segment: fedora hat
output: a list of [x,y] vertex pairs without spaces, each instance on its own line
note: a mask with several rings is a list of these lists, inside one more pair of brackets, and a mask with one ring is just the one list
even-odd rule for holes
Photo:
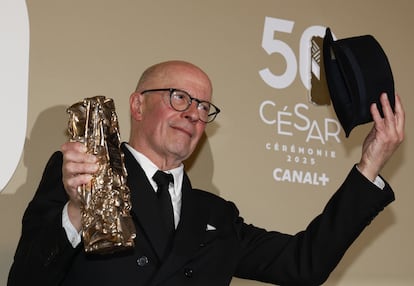
[[370,105],[376,102],[382,117],[383,115],[379,98],[383,92],[387,93],[392,108],[394,109],[395,100],[393,75],[389,62],[385,53],[373,36],[369,35],[358,36],[334,41],[330,28],[327,28],[323,43],[323,59],[329,93],[336,114],[345,132],[347,138],[351,131],[355,126],[374,121],[370,112]]

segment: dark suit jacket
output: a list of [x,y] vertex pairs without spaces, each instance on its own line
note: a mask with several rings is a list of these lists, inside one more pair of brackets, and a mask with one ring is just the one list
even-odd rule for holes
[[[382,209],[394,199],[394,195],[388,183],[383,191],[377,188],[353,167],[343,184],[330,200],[321,214],[312,221],[305,231],[292,235],[266,230],[244,223],[234,204],[210,193],[192,188],[188,177],[184,175],[181,216],[170,254],[164,259],[159,257],[163,236],[160,218],[153,207],[154,192],[142,169],[130,153],[124,148],[126,164],[133,208],[132,212],[137,229],[136,246],[132,251],[114,255],[100,256],[85,255],[81,245],[73,250],[61,225],[61,213],[67,199],[62,182],[62,153],[56,152],[49,160],[38,189],[23,218],[22,233],[9,276],[8,285],[88,285],[110,286],[147,285],[207,285],[212,286],[229,285],[233,276],[282,285],[320,285],[326,280],[347,249],[360,233]],[[215,230],[207,230],[207,225],[214,226]]]

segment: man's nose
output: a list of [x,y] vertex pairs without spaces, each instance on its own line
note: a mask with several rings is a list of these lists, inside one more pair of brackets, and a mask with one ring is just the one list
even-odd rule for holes
[[196,101],[192,101],[190,105],[187,110],[182,113],[184,113],[184,117],[188,119],[193,122],[198,121],[200,117],[199,116],[198,108],[198,104]]

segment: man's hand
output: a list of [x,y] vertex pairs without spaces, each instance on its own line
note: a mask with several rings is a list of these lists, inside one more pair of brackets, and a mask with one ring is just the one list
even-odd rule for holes
[[358,168],[364,176],[373,181],[380,172],[383,167],[404,139],[405,114],[399,96],[395,95],[395,113],[393,112],[386,94],[384,93],[380,97],[384,118],[382,118],[376,104],[372,104],[370,110],[374,121],[374,125],[364,141],[362,149],[362,154],[360,162],[358,164]]
[[81,228],[81,215],[80,211],[81,203],[78,191],[78,187],[89,183],[92,178],[92,176],[98,169],[97,160],[95,156],[86,153],[87,149],[82,143],[74,142],[67,142],[60,148],[63,154],[62,177],[64,187],[69,197],[68,212],[71,223],[79,232]]

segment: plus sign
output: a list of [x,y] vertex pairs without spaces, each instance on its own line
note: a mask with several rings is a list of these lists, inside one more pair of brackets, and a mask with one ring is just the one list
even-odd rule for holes
[[326,185],[329,181],[329,177],[327,177],[325,173],[322,173],[321,177],[320,175],[318,179],[320,180],[318,181],[321,181],[323,186],[327,186]]

